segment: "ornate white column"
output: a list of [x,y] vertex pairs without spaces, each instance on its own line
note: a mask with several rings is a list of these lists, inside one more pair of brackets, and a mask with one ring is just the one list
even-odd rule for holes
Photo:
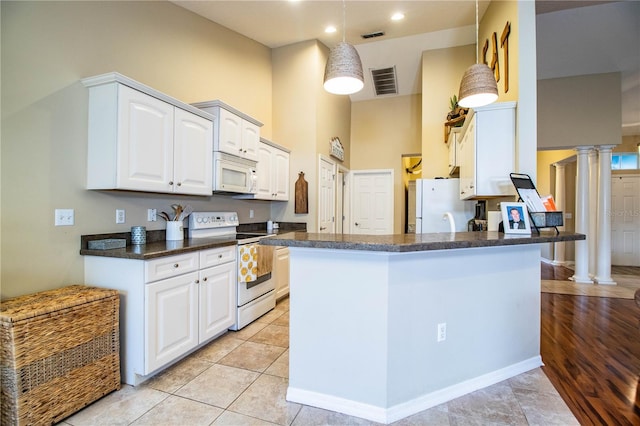
[[612,206],[611,197],[612,188],[611,175],[611,167],[612,151],[613,145],[602,145],[598,147],[599,153],[599,172],[598,209],[597,234],[598,232],[597,263],[597,269],[594,279],[597,284],[616,285],[611,276],[611,210]]
[[[564,212],[565,200],[565,187],[566,165],[563,163],[555,163],[554,166],[556,171],[555,176],[555,194],[554,198],[557,210]],[[565,265],[565,242],[556,242],[554,245],[554,258],[552,264],[557,265]],[[561,231],[564,230],[564,226],[557,228]]]
[[594,147],[588,146],[581,146],[576,147],[577,155],[576,197],[575,214],[575,233],[587,234],[587,240],[575,241],[575,271],[571,279],[577,283],[593,283],[588,274],[588,241],[589,237],[588,233],[589,219],[589,190],[588,185],[589,181],[588,164],[588,153]]
[[589,210],[588,233],[589,238],[587,238],[589,262],[589,275],[592,279],[596,274],[597,245],[598,205],[598,151],[595,149],[591,149],[588,154],[589,170]]

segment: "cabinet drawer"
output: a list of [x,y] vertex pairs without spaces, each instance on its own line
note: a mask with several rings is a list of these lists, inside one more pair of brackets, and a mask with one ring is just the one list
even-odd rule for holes
[[208,267],[214,266],[225,263],[235,261],[236,257],[237,245],[232,245],[213,249],[206,250],[200,251],[200,270]]
[[194,253],[189,253],[156,259],[145,262],[145,282],[149,283],[155,281],[180,275],[186,273],[199,270],[199,261],[198,252],[192,252]]

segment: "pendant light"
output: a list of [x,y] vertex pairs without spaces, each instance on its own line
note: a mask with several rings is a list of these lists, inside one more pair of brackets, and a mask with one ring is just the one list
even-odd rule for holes
[[351,45],[345,42],[346,22],[346,5],[344,0],[343,1],[343,40],[330,50],[329,57],[326,64],[324,76],[324,89],[328,92],[333,94],[346,95],[352,94],[359,91],[363,88],[364,84],[363,72],[361,60],[355,48]]
[[475,5],[476,10],[475,14],[476,24],[476,63],[467,69],[464,74],[460,84],[458,104],[462,107],[471,108],[487,105],[497,100],[498,96],[498,88],[492,70],[485,64],[478,63],[478,34],[479,30],[478,15],[478,0],[476,0]]

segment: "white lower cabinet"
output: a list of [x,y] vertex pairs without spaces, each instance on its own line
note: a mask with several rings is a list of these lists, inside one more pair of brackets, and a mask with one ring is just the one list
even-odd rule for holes
[[198,340],[200,344],[226,330],[235,323],[236,301],[235,283],[236,279],[236,263],[232,262],[199,271],[199,328]]
[[145,285],[145,373],[151,372],[170,362],[185,353],[196,347],[199,342],[198,333],[198,287],[196,283],[198,279],[198,273],[194,272],[176,277]]
[[290,287],[290,272],[289,249],[288,247],[282,247],[278,246],[275,250],[274,257],[274,264],[273,268],[276,290],[276,301],[288,295]]
[[85,256],[85,282],[89,285],[105,287],[119,290],[121,295],[120,320],[122,382],[136,386],[157,372],[221,334],[235,324],[236,294],[236,245],[222,247],[163,257],[147,261],[96,256]]

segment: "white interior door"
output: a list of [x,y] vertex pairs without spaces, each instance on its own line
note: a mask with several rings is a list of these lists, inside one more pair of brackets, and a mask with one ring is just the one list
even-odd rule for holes
[[640,213],[640,175],[627,175],[625,176],[614,176],[612,179],[612,192],[611,233],[612,250],[611,265],[640,266]]
[[321,155],[319,158],[318,201],[318,233],[335,233],[335,184],[336,164]]
[[393,215],[394,207],[393,186],[394,178],[392,169],[386,170],[364,170],[352,172],[351,203],[351,234],[376,234],[381,235],[393,233],[393,226],[394,220]]

